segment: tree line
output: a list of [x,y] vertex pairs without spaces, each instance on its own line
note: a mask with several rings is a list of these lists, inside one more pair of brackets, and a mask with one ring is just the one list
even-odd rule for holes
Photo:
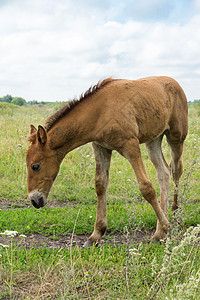
[[188,104],[199,103],[200,103],[200,99],[197,99],[193,101],[188,101]]
[[20,97],[13,97],[10,95],[5,95],[7,96],[0,97],[0,102],[5,102],[14,104],[20,106],[22,106],[26,104],[37,105],[35,104],[43,105],[47,104],[47,102],[34,100],[32,101],[27,102],[24,98]]
[[[11,103],[17,105],[22,106],[26,104],[35,105],[44,105],[52,102],[39,101],[35,100],[29,101],[27,102],[24,98],[20,97],[12,97],[12,96],[8,94],[8,95],[1,97],[0,98],[0,102],[4,102]],[[199,103],[200,103],[200,99],[197,99],[193,101],[188,101],[188,104]]]

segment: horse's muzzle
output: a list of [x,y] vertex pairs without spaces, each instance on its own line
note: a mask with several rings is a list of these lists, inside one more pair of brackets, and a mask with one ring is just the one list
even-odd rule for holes
[[46,198],[43,193],[36,190],[32,192],[29,195],[30,200],[33,206],[38,209],[42,207],[46,204]]

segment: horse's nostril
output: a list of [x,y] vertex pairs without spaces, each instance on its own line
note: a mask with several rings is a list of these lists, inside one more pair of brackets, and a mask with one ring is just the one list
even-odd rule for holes
[[44,205],[44,198],[42,196],[38,199],[39,205],[39,207],[43,207]]
[[29,194],[29,197],[33,206],[38,209],[41,207],[43,207],[45,205],[46,199],[43,193],[36,190]]
[[31,200],[32,205],[36,208],[37,208],[37,209],[41,207],[33,200]]

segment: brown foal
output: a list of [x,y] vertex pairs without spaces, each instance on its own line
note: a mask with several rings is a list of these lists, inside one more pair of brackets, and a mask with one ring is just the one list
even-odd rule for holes
[[[171,168],[174,184],[174,198],[172,206],[173,211],[178,208],[178,190],[179,182],[182,172],[182,158],[183,144],[187,134],[188,126],[188,109],[186,97],[181,87],[174,79],[167,77],[151,77],[137,80],[125,80],[108,78],[100,82],[95,86],[91,88],[77,100],[71,101],[47,120],[44,127],[40,126],[36,129],[32,124],[28,140],[32,143],[28,149],[26,158],[28,174],[27,178],[28,184],[28,191],[31,202],[37,209],[44,206],[51,187],[57,175],[61,163],[66,154],[76,148],[89,142],[93,142],[96,164],[95,184],[97,196],[97,214],[93,232],[84,245],[90,247],[94,243],[99,242],[107,227],[106,204],[106,194],[109,178],[109,170],[112,151],[116,150],[129,161],[135,173],[142,195],[153,207],[158,219],[156,231],[152,238],[158,240],[164,238],[171,227],[168,221],[168,199],[171,182],[170,169]],[[147,175],[143,162],[139,145],[141,143],[145,143],[151,160],[155,166],[160,190],[160,204],[158,200],[157,195]],[[162,141],[164,134],[171,149],[171,162],[169,167],[164,158],[161,147]]]

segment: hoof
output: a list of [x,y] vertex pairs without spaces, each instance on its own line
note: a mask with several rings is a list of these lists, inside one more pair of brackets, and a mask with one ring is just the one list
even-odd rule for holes
[[153,239],[153,236],[150,241],[150,244],[154,244],[159,245],[157,244],[161,245],[163,243],[160,241],[164,241],[162,240]]
[[90,248],[93,244],[93,242],[89,240],[88,240],[84,243],[83,248]]
[[89,240],[88,240],[84,243],[83,248],[89,248],[94,245],[96,247],[98,247],[99,243],[97,240],[97,242],[93,242]]
[[166,240],[167,234],[164,233],[166,232],[155,232],[155,233],[151,238],[151,242],[155,242],[153,243],[157,244],[159,243],[160,244]]

